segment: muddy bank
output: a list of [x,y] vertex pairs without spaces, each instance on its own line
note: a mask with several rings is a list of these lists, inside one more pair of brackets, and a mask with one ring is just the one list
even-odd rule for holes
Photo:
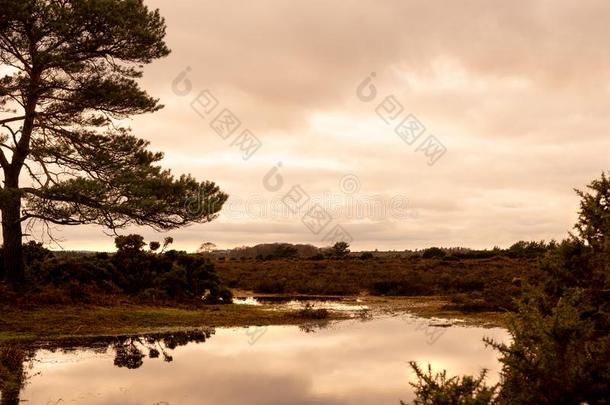
[[[503,326],[505,315],[500,313],[465,313],[447,309],[447,300],[441,297],[393,297],[355,296],[351,297],[292,295],[254,295],[240,290],[236,295],[236,305],[209,305],[196,308],[182,308],[129,305],[97,306],[55,306],[26,309],[17,309],[6,306],[0,309],[0,341],[17,340],[32,341],[66,339],[84,337],[115,336],[125,334],[141,334],[185,330],[190,328],[239,327],[262,325],[283,325],[308,324],[318,320],[333,321],[354,318],[365,319],[382,316],[393,316],[408,313],[436,322],[440,319],[447,323],[458,322],[465,325],[490,326]],[[325,308],[326,314],[320,317],[310,316],[313,312],[304,310],[309,307],[313,311]]]

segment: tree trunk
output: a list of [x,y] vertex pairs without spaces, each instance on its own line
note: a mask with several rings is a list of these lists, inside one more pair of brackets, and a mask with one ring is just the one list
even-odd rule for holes
[[21,212],[21,197],[18,188],[10,188],[7,186],[3,191],[4,196],[1,209],[2,219],[3,252],[3,264],[6,281],[14,286],[18,286],[22,284],[24,280],[24,264],[22,244],[22,231],[20,218]]

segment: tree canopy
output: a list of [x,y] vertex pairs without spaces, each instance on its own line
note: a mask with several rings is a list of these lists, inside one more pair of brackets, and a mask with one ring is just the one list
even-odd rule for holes
[[[4,177],[4,185],[0,193],[5,251],[5,266],[18,268],[13,274],[20,273],[21,223],[28,220],[64,225],[98,224],[115,230],[132,224],[153,226],[156,230],[171,229],[194,222],[208,222],[216,216],[228,197],[211,181],[198,181],[190,175],[175,176],[158,165],[164,154],[147,150],[150,142],[134,137],[123,121],[134,115],[156,112],[163,106],[138,85],[144,65],[170,54],[164,41],[166,26],[158,10],[149,10],[141,0],[0,0],[0,61],[8,73],[0,79],[0,164]],[[194,199],[198,202],[197,210],[185,203]],[[28,183],[21,187],[20,182],[29,177]]]

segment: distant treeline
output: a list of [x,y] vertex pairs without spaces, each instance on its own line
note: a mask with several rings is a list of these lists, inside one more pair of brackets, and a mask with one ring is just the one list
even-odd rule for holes
[[[419,250],[389,251],[371,251],[351,252],[348,257],[358,257],[399,258],[408,257],[462,259],[482,259],[496,257],[525,258],[531,258],[540,256],[557,245],[556,241],[519,241],[507,248],[494,247],[493,249],[485,249],[479,250],[460,247],[435,247]],[[272,243],[255,245],[251,247],[245,246],[227,250],[216,250],[207,254],[218,258],[235,259],[258,259],[267,260],[287,258],[321,259],[332,257],[334,253],[332,247],[325,247],[321,248],[308,244]]]
[[[387,251],[349,252],[349,245],[342,242],[326,249],[304,244],[273,243],[222,251],[191,254],[174,250],[164,251],[173,242],[169,237],[163,243],[151,242],[147,245],[141,235],[126,235],[115,238],[117,253],[75,252],[51,252],[35,241],[24,245],[26,268],[26,294],[3,291],[2,300],[19,300],[44,304],[64,304],[80,302],[101,303],[108,299],[124,297],[142,302],[200,301],[205,295],[207,303],[231,302],[230,287],[265,293],[288,293],[346,295],[364,293],[376,295],[449,295],[454,304],[463,310],[498,310],[513,309],[512,300],[521,290],[514,280],[522,277],[528,279],[537,278],[535,263],[548,251],[556,248],[556,242],[517,242],[507,249],[476,250],[463,248],[444,248],[434,247],[417,251]],[[0,264],[0,278],[4,271]],[[0,260],[3,253],[0,247]]]

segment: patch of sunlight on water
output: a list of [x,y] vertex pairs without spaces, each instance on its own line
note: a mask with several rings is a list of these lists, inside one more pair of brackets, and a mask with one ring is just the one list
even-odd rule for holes
[[233,300],[233,304],[240,305],[258,305],[258,306],[262,305],[256,298],[252,297],[248,297],[244,298],[234,298]]
[[264,298],[247,297],[245,298],[235,298],[233,301],[234,304],[243,305],[261,305],[265,303],[271,304],[275,307],[270,310],[296,310],[303,309],[306,304],[310,304],[316,309],[325,309],[333,311],[350,312],[366,311],[370,308],[366,305],[352,304],[347,304],[339,301],[325,300],[316,300],[308,299],[304,300],[300,299],[292,299],[284,301],[272,300],[267,300]]

